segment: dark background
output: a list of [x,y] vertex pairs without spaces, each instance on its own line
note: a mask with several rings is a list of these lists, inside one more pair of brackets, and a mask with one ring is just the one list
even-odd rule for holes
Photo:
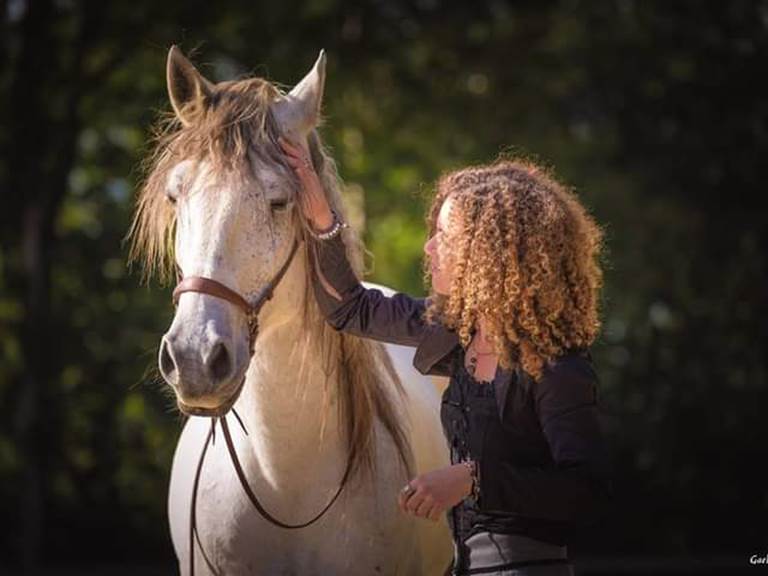
[[329,0],[268,2],[0,0],[0,115],[0,524],[0,572],[99,574],[171,573],[177,569],[168,534],[165,506],[169,466],[181,423],[154,372],[157,344],[172,315],[168,287],[140,285],[138,271],[126,269],[126,235],[151,124],[167,103],[164,62],[170,44],[178,43],[213,81],[252,73],[291,86],[309,70],[322,47],[328,53],[324,134],[347,184],[347,199],[376,261],[372,280],[422,295],[419,261],[425,234],[422,192],[447,168],[491,160],[503,149],[539,158],[573,186],[606,230],[604,329],[594,351],[601,379],[601,399],[616,470],[617,501],[609,516],[571,546],[581,573],[768,573],[768,566],[750,566],[749,557],[768,554],[768,484],[766,480],[766,210],[762,208],[768,135],[768,1],[676,1],[445,2],[440,0],[359,2]]

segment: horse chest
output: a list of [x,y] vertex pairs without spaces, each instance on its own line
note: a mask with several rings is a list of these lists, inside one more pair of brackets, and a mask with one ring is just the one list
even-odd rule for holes
[[[197,526],[201,546],[195,546],[196,574],[208,574],[201,547],[219,573],[293,575],[360,573],[383,574],[410,573],[409,569],[392,571],[402,559],[410,556],[405,549],[414,538],[406,538],[412,531],[411,523],[394,507],[396,486],[383,473],[382,480],[363,489],[345,493],[318,522],[306,528],[289,530],[272,525],[253,508],[237,478],[224,444],[217,435],[216,443],[210,447],[201,474],[197,507]],[[266,480],[248,447],[240,445],[237,450],[251,487],[269,513],[288,523],[299,523],[313,517],[335,490],[333,481],[323,482],[309,474],[300,472],[289,483],[283,479],[277,487]],[[175,543],[188,541],[189,499],[184,511],[182,498],[181,510],[171,511],[172,532],[176,532]],[[194,466],[183,471],[177,458],[172,476],[172,491],[191,495]],[[399,534],[404,538],[391,538],[391,534]],[[199,445],[194,452],[199,455]]]

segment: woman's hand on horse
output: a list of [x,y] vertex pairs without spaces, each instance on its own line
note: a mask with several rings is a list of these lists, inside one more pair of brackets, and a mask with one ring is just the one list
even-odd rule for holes
[[294,169],[300,181],[302,189],[300,196],[300,202],[305,216],[312,224],[316,230],[326,230],[333,224],[334,218],[329,206],[320,180],[312,164],[309,152],[304,144],[300,145],[290,141],[283,137],[279,137],[278,142],[285,153],[285,159]]
[[436,521],[444,511],[456,505],[471,493],[472,481],[468,468],[462,464],[456,464],[422,474],[411,480],[409,484],[413,489],[409,496],[401,492],[398,497],[398,505],[403,512]]

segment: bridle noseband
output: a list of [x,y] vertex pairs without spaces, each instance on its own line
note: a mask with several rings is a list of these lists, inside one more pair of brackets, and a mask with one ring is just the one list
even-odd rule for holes
[[300,242],[295,238],[291,251],[286,261],[278,272],[261,293],[254,304],[250,304],[243,296],[219,282],[210,278],[199,276],[188,276],[180,279],[173,292],[173,302],[176,307],[181,294],[185,292],[194,292],[203,293],[229,301],[245,313],[249,331],[249,355],[253,355],[255,347],[255,342],[258,335],[258,314],[265,303],[272,298],[275,288],[281,281],[288,269],[298,249]]
[[[218,420],[220,424],[229,454],[239,480],[249,500],[263,518],[272,524],[285,529],[297,529],[307,527],[320,519],[335,502],[345,486],[351,471],[351,459],[347,459],[346,468],[337,491],[320,512],[308,521],[297,524],[288,524],[277,519],[268,512],[259,501],[249,484],[237,455],[226,418],[227,414],[231,409],[246,434],[247,432],[240,418],[232,407],[242,390],[247,372],[243,376],[233,396],[221,407],[214,409],[191,407],[177,401],[181,411],[189,415],[211,417],[211,426],[202,449],[195,474],[191,502],[189,540],[189,576],[195,575],[195,552],[194,545],[196,540],[209,570],[214,574],[218,572],[202,547],[196,525],[196,507],[199,482],[204,461],[209,446],[215,439],[215,427]],[[249,335],[249,358],[253,357],[259,329],[258,322],[258,314],[265,303],[272,298],[274,290],[286,273],[298,249],[300,241],[295,239],[290,253],[286,261],[276,275],[259,295],[254,304],[249,303],[243,296],[219,282],[210,278],[199,276],[191,276],[180,278],[173,292],[173,304],[177,306],[181,294],[185,292],[197,292],[224,299],[235,305],[245,313]]]
[[[300,242],[295,238],[291,251],[286,261],[276,275],[260,293],[254,304],[249,303],[243,296],[221,283],[213,279],[201,276],[189,276],[180,278],[173,292],[173,302],[176,307],[183,292],[198,292],[226,300],[238,307],[245,313],[249,337],[249,358],[252,358],[255,351],[255,344],[258,334],[258,314],[265,303],[272,298],[275,288],[281,281],[288,269],[298,249]],[[240,395],[246,379],[247,371],[243,376],[236,389],[228,401],[216,408],[207,408],[188,406],[177,399],[177,405],[182,412],[188,415],[219,417],[227,413]]]

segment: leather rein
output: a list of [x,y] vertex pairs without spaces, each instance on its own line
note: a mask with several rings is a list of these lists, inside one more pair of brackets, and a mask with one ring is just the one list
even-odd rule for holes
[[[206,454],[210,444],[215,443],[215,430],[217,422],[220,424],[228,452],[239,481],[250,502],[263,518],[275,526],[286,529],[298,529],[307,527],[319,520],[337,500],[348,480],[351,470],[351,459],[347,459],[346,467],[338,488],[333,496],[321,510],[311,519],[303,523],[291,524],[280,521],[267,511],[252,490],[236,452],[226,417],[228,412],[232,411],[246,435],[248,434],[242,421],[232,406],[242,390],[246,378],[247,370],[233,396],[224,408],[208,409],[187,406],[179,403],[180,409],[188,415],[211,417],[211,427],[202,448],[195,473],[191,501],[189,537],[189,576],[195,575],[195,541],[199,547],[208,569],[215,575],[219,573],[203,549],[196,523],[196,506],[200,478]],[[265,303],[272,298],[274,290],[286,273],[299,247],[299,241],[295,239],[290,255],[277,274],[259,295],[254,304],[249,303],[244,297],[216,280],[200,276],[188,276],[180,280],[173,291],[173,302],[176,307],[181,294],[185,292],[198,292],[223,299],[233,304],[245,313],[249,332],[249,352],[251,359],[255,351],[255,344],[259,329],[258,324],[258,314]]]

